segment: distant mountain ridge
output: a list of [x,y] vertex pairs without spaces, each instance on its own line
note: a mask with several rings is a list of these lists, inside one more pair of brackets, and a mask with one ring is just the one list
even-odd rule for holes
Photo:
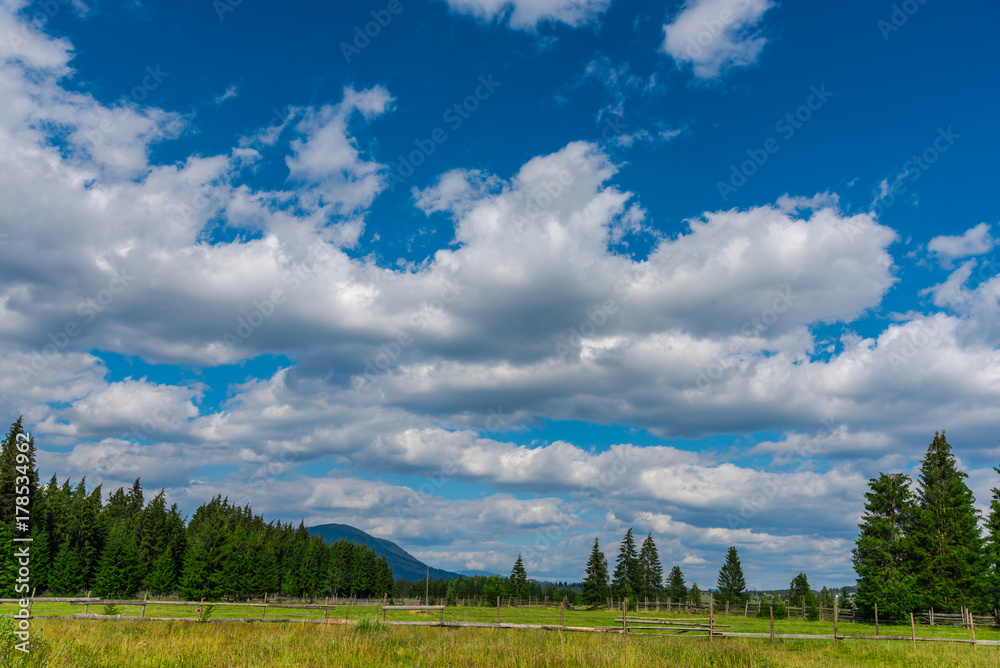
[[[384,556],[392,567],[394,578],[415,581],[424,580],[427,575],[428,565],[413,556],[391,541],[375,537],[357,528],[347,525],[334,523],[308,527],[309,535],[322,537],[325,542],[330,543],[343,539],[356,543],[372,546],[378,556]],[[462,574],[431,567],[429,570],[431,579],[455,579]]]

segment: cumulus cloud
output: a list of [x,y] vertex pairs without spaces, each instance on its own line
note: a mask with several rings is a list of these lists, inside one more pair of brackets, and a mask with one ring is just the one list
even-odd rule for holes
[[762,18],[775,4],[770,0],[688,0],[670,22],[664,25],[664,41],[661,49],[680,64],[691,65],[695,76],[702,79],[716,78],[727,69],[751,65],[758,59],[767,41],[757,30]]
[[513,28],[525,30],[533,30],[542,22],[556,22],[578,27],[593,21],[603,14],[610,4],[610,0],[446,0],[454,11],[471,15],[485,21],[504,20]]
[[[1000,389],[996,328],[1000,278],[978,259],[969,259],[929,293],[942,314],[912,313],[864,337],[849,332],[856,320],[878,310],[898,279],[891,251],[897,235],[871,214],[847,214],[829,193],[692,216],[681,233],[654,240],[644,257],[623,255],[615,245],[648,226],[642,203],[620,180],[618,163],[593,142],[573,142],[502,175],[458,168],[413,195],[417,210],[452,221],[453,240],[419,265],[393,269],[344,249],[358,240],[368,208],[384,187],[384,168],[358,141],[394,103],[388,89],[346,89],[328,103],[294,109],[228,151],[157,165],[150,146],[195,129],[190,118],[125,101],[108,105],[62,86],[73,52],[69,43],[27,31],[35,41],[0,59],[0,230],[0,403],[25,417],[46,445],[39,461],[48,470],[114,486],[139,476],[189,509],[218,493],[246,499],[267,516],[353,524],[436,555],[456,551],[443,566],[497,568],[526,545],[539,574],[576,578],[595,535],[653,531],[665,557],[706,573],[723,547],[739,543],[766,564],[783,559],[843,575],[851,568],[846,560],[815,561],[821,550],[846,554],[867,476],[884,463],[905,465],[906,452],[935,429],[947,427],[974,467],[995,462],[995,409]],[[272,374],[232,386],[219,408],[201,406],[201,385],[111,378],[95,350],[155,361],[211,366],[273,355],[293,360]],[[760,431],[783,435],[725,453],[621,442],[599,449],[569,439],[524,444],[502,435],[549,420],[628,424],[668,439]],[[941,258],[965,259],[992,243],[987,225],[931,242]],[[288,182],[251,188],[242,173],[266,157],[289,167]],[[526,26],[543,3],[497,4],[482,9]],[[484,492],[483,498],[444,499],[443,481]],[[838,341],[817,341],[824,323],[847,331]],[[765,470],[735,463],[744,455],[772,460]],[[218,225],[229,227],[231,241],[211,242]],[[20,34],[20,22],[0,9],[0,20]],[[65,144],[57,148],[47,129],[59,126]],[[414,485],[392,482],[394,476],[420,476]],[[744,32],[759,21],[741,13]]]
[[990,233],[991,226],[984,222],[971,228],[961,235],[953,236],[943,235],[935,237],[928,243],[928,251],[934,254],[942,265],[946,268],[950,268],[952,261],[961,258],[985,254],[993,249],[995,242]]

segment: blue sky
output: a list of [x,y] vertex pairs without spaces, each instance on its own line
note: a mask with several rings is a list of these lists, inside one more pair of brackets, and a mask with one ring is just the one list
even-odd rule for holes
[[802,569],[816,586],[852,583],[850,556],[867,480],[882,471],[913,471],[935,430],[945,428],[983,508],[996,481],[1000,377],[996,187],[995,7],[987,2],[777,3],[770,0],[402,0],[361,3],[146,2],[0,0],[0,309],[0,402],[12,419],[22,412],[41,449],[41,471],[114,488],[141,476],[147,488],[162,488],[188,512],[219,492],[280,520],[347,523],[396,542],[439,568],[507,571],[520,551],[533,578],[579,580],[594,536],[612,556],[625,529],[654,534],[666,566],[680,564],[689,581],[712,584],[728,545],[738,546],[751,587],[782,587]]

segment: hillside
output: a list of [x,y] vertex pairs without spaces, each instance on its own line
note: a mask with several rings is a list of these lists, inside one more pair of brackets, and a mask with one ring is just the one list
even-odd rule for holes
[[[345,539],[351,542],[372,546],[378,556],[385,556],[393,569],[393,574],[396,579],[423,580],[427,574],[427,565],[410,554],[391,541],[374,537],[359,529],[348,525],[338,524],[326,524],[308,528],[310,535],[322,537],[327,543],[332,543],[338,540]],[[430,576],[431,580],[440,578],[451,579],[459,577],[459,573],[447,571],[431,567]]]

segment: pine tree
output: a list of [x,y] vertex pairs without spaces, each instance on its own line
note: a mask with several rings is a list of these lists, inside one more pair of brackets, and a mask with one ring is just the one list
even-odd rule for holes
[[526,571],[524,567],[520,552],[512,568],[512,571],[509,579],[511,595],[517,598],[523,598],[527,596],[527,589],[528,581]]
[[210,600],[219,600],[224,593],[222,585],[224,559],[227,536],[224,531],[221,519],[217,514],[207,515],[205,520],[200,522],[191,538],[185,557],[178,588],[181,596],[187,600],[198,600],[202,598]]
[[0,449],[0,521],[13,527],[16,520],[15,502],[18,497],[26,497],[30,499],[28,506],[32,506],[38,484],[38,473],[35,467],[35,449],[33,437],[19,440],[18,436],[23,434],[23,419],[19,416],[11,426]]
[[806,600],[807,594],[812,593],[805,572],[801,572],[793,578],[790,584],[788,598],[788,605],[793,608],[801,606]]
[[701,604],[702,600],[702,596],[701,592],[696,583],[692,583],[689,593],[689,599],[691,603],[697,604]]
[[639,557],[641,582],[640,599],[658,601],[663,591],[663,569],[658,556],[658,552],[650,532],[641,547]]
[[688,591],[685,585],[684,576],[679,566],[674,566],[671,570],[668,579],[665,595],[675,602],[686,602],[688,595]]
[[176,565],[172,546],[169,546],[160,556],[155,563],[152,571],[146,580],[146,585],[150,593],[154,595],[169,595],[176,591],[178,578]]
[[121,522],[112,530],[101,557],[94,584],[94,591],[97,596],[107,598],[131,598],[138,590],[142,581],[139,553],[135,543],[135,536],[130,530],[127,522]]
[[809,584],[807,576],[804,572],[801,572],[793,578],[790,584],[788,599],[789,608],[805,609],[806,613],[806,618],[812,620],[818,619],[817,599]]
[[610,592],[608,581],[608,565],[606,557],[600,549],[598,538],[595,539],[591,554],[587,564],[582,590],[582,600],[585,605],[600,605],[606,603]]
[[83,557],[79,551],[73,548],[68,537],[56,554],[50,578],[50,589],[52,593],[65,596],[74,596],[84,589],[86,584]]
[[720,594],[718,603],[743,604],[748,600],[745,580],[737,551],[735,546],[731,546],[728,550],[726,560],[719,573],[717,584]]
[[825,585],[821,590],[819,596],[819,606],[823,608],[832,608],[834,604],[833,596],[829,590]]
[[858,575],[856,602],[859,609],[870,615],[877,603],[881,616],[885,619],[900,619],[916,607],[916,584],[911,572],[910,541],[909,534],[917,511],[915,499],[910,489],[910,479],[902,474],[882,474],[878,478],[869,479],[870,491],[865,494],[866,504],[855,548],[852,552],[854,567]]
[[634,607],[637,594],[642,588],[642,577],[639,560],[634,539],[630,528],[621,542],[611,585],[612,593],[616,598],[628,598],[630,602],[630,607]]
[[[986,523],[987,534],[984,547],[984,557],[986,561],[987,574],[984,595],[984,607],[989,610],[1000,608],[1000,489],[994,487],[991,491],[992,495],[989,514]],[[996,473],[1000,473],[1000,468],[995,468]]]
[[983,599],[986,571],[983,555],[983,543],[979,525],[979,514],[974,505],[974,496],[964,481],[968,475],[959,470],[950,446],[943,432],[935,435],[922,463],[919,482],[919,507],[912,531],[912,543],[916,584],[922,598],[923,607],[932,607],[943,612],[957,612],[961,608],[975,605]]

